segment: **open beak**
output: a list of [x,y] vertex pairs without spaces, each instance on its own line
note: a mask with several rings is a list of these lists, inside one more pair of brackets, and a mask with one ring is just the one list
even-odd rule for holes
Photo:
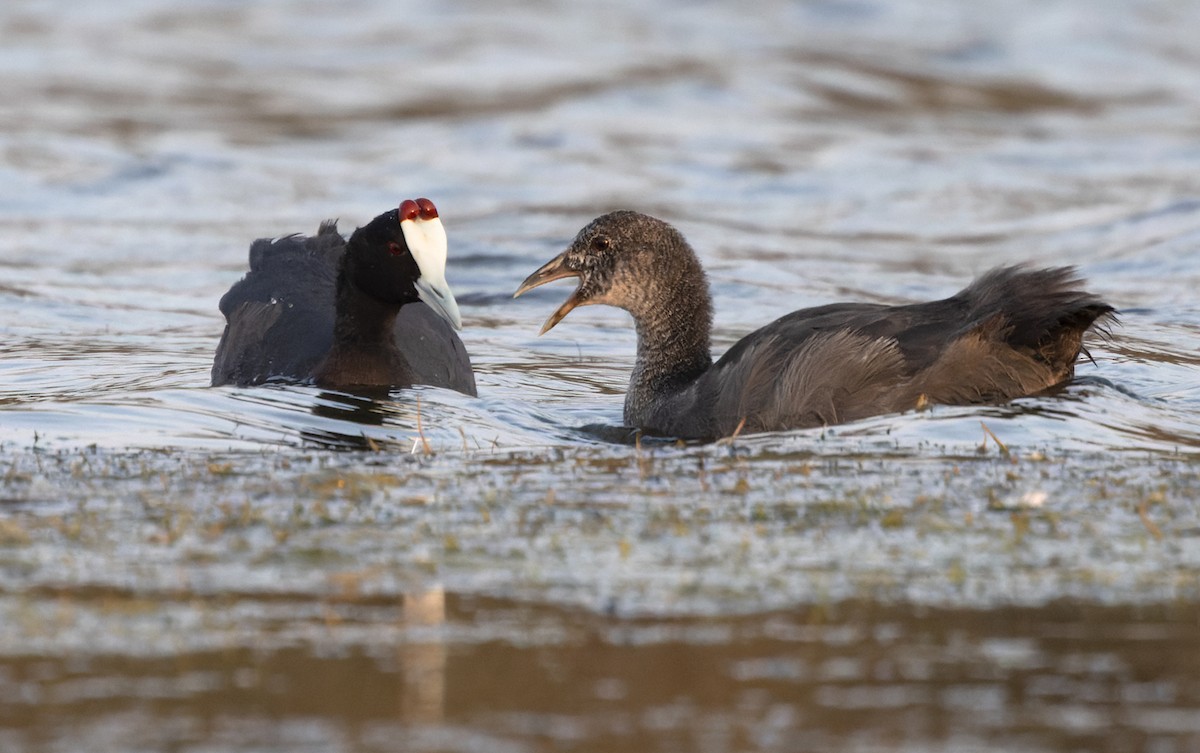
[[[579,277],[579,273],[566,267],[564,253],[548,262],[524,280],[514,294],[515,298],[534,288],[553,281],[570,277]],[[540,330],[539,335],[543,334],[550,330],[572,310],[581,304],[578,287],[568,298],[546,321]]]

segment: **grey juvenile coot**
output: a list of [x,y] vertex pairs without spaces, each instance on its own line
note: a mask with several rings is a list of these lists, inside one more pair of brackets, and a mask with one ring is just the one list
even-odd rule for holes
[[632,313],[638,334],[637,357],[624,407],[625,424],[652,433],[689,438],[714,438],[742,431],[766,431],[834,424],[913,408],[925,402],[964,404],[1001,401],[1035,393],[1072,378],[1085,330],[1113,319],[1114,309],[1083,289],[1071,268],[1033,269],[1002,267],[985,274],[959,293],[945,300],[897,306],[863,303],[841,303],[794,311],[739,340],[713,365],[710,354],[712,306],[706,278],[697,257],[681,234],[666,222],[632,211],[617,211],[598,218],[581,230],[569,248],[528,277],[514,295],[563,277],[579,277],[578,289],[545,322],[543,334],[579,305],[610,304]]
[[256,240],[250,248],[250,272],[222,297],[219,308],[228,320],[216,353],[212,373],[212,384],[252,385],[269,381],[312,382],[324,387],[398,387],[420,384],[443,386],[472,395],[477,391],[469,358],[455,330],[461,327],[458,306],[445,280],[446,236],[434,204],[427,199],[408,200],[355,231],[347,242],[337,231],[335,221],[324,221],[315,235]]

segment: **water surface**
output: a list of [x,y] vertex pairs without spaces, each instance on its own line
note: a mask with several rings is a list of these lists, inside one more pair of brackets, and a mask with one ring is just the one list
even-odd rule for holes
[[[79,4],[10,1],[0,16],[0,568],[0,747],[22,750],[384,750],[592,750],[1186,750],[1200,745],[1195,602],[1200,594],[1200,306],[1200,54],[1192,43],[1200,9],[1173,2],[894,1],[762,2],[752,12],[716,3],[468,3],[141,1]],[[512,302],[511,291],[597,214],[624,206],[674,222],[697,248],[714,286],[717,352],[785,311],[840,299],[899,302],[949,295],[991,265],[1026,262],[1073,265],[1123,314],[1110,340],[1093,340],[1076,382],[1058,393],[997,407],[946,408],[698,447],[615,445],[583,426],[617,424],[635,343],[627,315],[588,307],[536,338],[568,286],[548,286]],[[448,277],[460,301],[481,397],[416,387],[379,402],[307,388],[208,388],[208,369],[223,324],[215,303],[243,272],[251,239],[313,230],[331,216],[346,230],[415,195],[436,200],[452,240]]]

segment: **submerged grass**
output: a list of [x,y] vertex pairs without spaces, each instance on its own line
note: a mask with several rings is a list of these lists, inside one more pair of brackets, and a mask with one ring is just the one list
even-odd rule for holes
[[112,452],[95,449],[9,453],[0,517],[0,591],[9,599],[53,584],[59,593],[118,584],[140,594],[180,589],[243,598],[280,589],[320,596],[330,593],[330,571],[388,573],[369,587],[386,591],[434,584],[461,592],[529,598],[641,613],[752,611],[817,601],[862,598],[959,606],[1042,603],[1069,597],[1128,604],[1200,596],[1200,513],[1193,503],[1200,488],[1200,462],[1185,456],[1135,458],[1006,451],[970,457],[827,455],[736,440],[711,446],[613,447],[429,454]]
[[[195,739],[231,719],[230,739],[261,728],[269,750],[295,747],[273,737],[283,718],[353,730],[386,722],[395,726],[389,742],[422,728],[424,708],[435,709],[428,728],[495,728],[503,737],[538,713],[595,725],[593,739],[607,739],[614,707],[661,733],[668,708],[678,730],[696,730],[714,717],[705,699],[718,692],[731,728],[759,729],[764,709],[811,701],[780,727],[797,734],[841,713],[847,729],[909,727],[914,714],[995,728],[974,709],[962,715],[963,676],[1022,731],[1057,728],[1035,691],[1051,682],[1095,682],[1096,667],[1107,667],[1111,695],[1092,702],[1100,716],[1133,706],[1103,700],[1138,692],[1148,672],[1167,683],[1182,720],[1196,709],[1192,667],[1156,661],[1161,652],[1193,653],[1195,604],[1200,601],[1200,460],[1192,456],[1031,451],[988,435],[953,452],[923,444],[912,450],[842,441],[800,445],[794,437],[741,437],[705,446],[656,443],[462,451],[434,438],[427,453],[399,446],[335,452],[288,448],[258,452],[1,449],[0,540],[0,693],[12,711],[0,721],[0,740],[50,736],[48,729],[100,729],[136,709],[153,708],[120,730],[124,741],[141,734],[175,740],[177,719],[203,720]],[[540,688],[525,696],[495,682],[515,672]],[[602,750],[658,748],[633,734]],[[771,750],[804,748],[787,739]]]

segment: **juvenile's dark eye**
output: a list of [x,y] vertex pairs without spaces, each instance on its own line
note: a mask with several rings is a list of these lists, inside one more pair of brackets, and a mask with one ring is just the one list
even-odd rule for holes
[[388,253],[394,256],[403,256],[406,251],[405,247],[396,241],[392,241],[388,243]]
[[598,236],[592,240],[592,248],[597,251],[602,251],[607,249],[610,247],[611,243],[610,239],[605,236]]

